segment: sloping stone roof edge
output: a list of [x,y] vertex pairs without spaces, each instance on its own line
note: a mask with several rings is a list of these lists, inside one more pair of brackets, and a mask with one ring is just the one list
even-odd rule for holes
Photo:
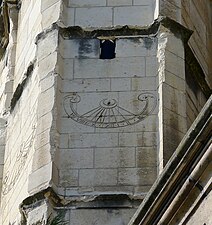
[[[181,173],[182,168],[187,166],[191,164],[191,162],[194,158],[195,153],[197,154],[201,154],[200,147],[204,144],[203,140],[207,139],[207,137],[210,137],[212,122],[211,118],[212,116],[212,94],[200,113],[184,137],[176,150],[172,156],[161,174],[157,179],[134,215],[128,225],[150,224],[145,222],[143,224],[144,219],[151,214],[151,218],[153,218],[153,215],[157,213],[154,207],[158,204],[157,203],[165,201],[165,200],[169,192],[173,191],[171,189],[172,184],[179,185],[178,181],[180,176],[184,176],[186,175]],[[200,144],[197,148],[197,143]],[[165,204],[161,207],[166,207]]]

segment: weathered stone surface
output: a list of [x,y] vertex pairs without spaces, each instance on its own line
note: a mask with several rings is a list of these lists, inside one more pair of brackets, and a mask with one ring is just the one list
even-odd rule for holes
[[[141,38],[133,38],[129,39],[120,39],[116,41],[116,57],[124,57],[141,56],[146,56],[147,54],[147,50],[148,50],[146,46],[145,45],[145,39]],[[152,46],[154,44],[152,40],[149,47],[151,48],[151,44]]]
[[66,169],[64,170],[60,170],[59,175],[59,185],[63,187],[74,187],[79,185],[79,171],[77,170],[72,170]]
[[91,59],[83,59],[75,60],[74,67],[74,77],[77,78],[94,78],[121,77],[132,77],[136,76],[141,77],[145,76],[145,58],[143,57],[125,57],[123,58],[116,58],[111,60]]
[[135,91],[141,90],[144,91],[148,90],[149,91],[154,91],[156,86],[156,77],[141,77],[143,78],[139,77],[140,78],[135,77],[137,78],[132,78],[132,90]]
[[196,222],[206,224],[210,224],[211,220],[211,218],[210,211],[207,209],[211,207],[212,198],[211,195],[211,191],[205,198],[202,203],[200,207],[199,206],[195,214],[193,215],[192,215],[187,224],[190,225],[191,225]]
[[133,0],[107,0],[107,5],[110,6],[126,6],[124,5],[128,6],[126,5],[132,5]]
[[144,167],[142,168],[135,168],[119,169],[118,174],[118,183],[122,185],[144,185],[144,186],[149,185],[149,186],[152,185],[156,178],[157,174],[157,168],[155,167]]
[[111,83],[111,91],[130,91],[131,89],[131,79],[127,78],[112,78],[110,79]]
[[76,11],[75,20],[75,24],[76,26],[89,27],[104,27],[111,26],[112,24],[112,8],[110,7],[96,7],[92,8],[77,8]]
[[42,22],[41,22],[43,29],[49,28],[52,24],[58,21],[60,17],[61,7],[61,1],[57,1],[57,2],[48,8],[43,11],[42,12]]
[[65,170],[68,169],[72,169],[76,168],[78,169],[89,168],[93,168],[94,163],[94,159],[93,158],[94,154],[93,149],[61,149],[60,158],[60,165],[61,169]]
[[44,189],[48,187],[52,177],[52,163],[50,163],[46,165],[37,170],[29,175],[29,180],[28,189],[29,193],[35,193],[39,191],[40,190]]
[[78,133],[71,133],[69,137],[69,146],[72,148],[79,147],[77,148],[85,147],[85,148],[89,146],[90,147],[114,147],[118,145],[118,134],[109,133],[94,133],[96,134],[89,133],[85,134],[87,133],[76,134]]
[[[70,81],[64,80],[62,85],[63,87],[63,92],[67,93],[68,92],[91,92],[106,91],[110,91],[110,87],[111,81],[110,79],[91,79],[93,80],[87,79],[75,79]],[[127,88],[130,89],[129,80],[123,80],[120,85],[119,83],[117,84],[121,86],[118,90],[122,89],[123,90]],[[116,79],[112,80],[112,84],[116,85],[115,84],[115,83],[123,79],[115,80]],[[113,88],[116,90],[118,89]],[[112,90],[112,87],[111,88]]]
[[82,225],[93,224],[93,223],[97,225],[108,225],[112,224],[121,225],[125,225],[128,223],[129,219],[135,211],[135,209],[124,209],[116,210],[118,209],[105,210],[101,209],[97,211],[93,209],[91,210],[84,209],[82,210],[71,210],[70,213],[70,220],[73,225]]
[[54,52],[38,62],[38,73],[41,80],[46,77],[49,73],[54,71],[56,65],[57,59],[57,54],[58,53]]
[[135,167],[135,149],[133,148],[96,148],[94,158],[95,158],[95,162],[94,166],[97,168],[109,168],[128,167]]
[[138,146],[142,146],[146,147],[148,146],[152,146],[156,145],[157,141],[156,133],[154,132],[143,132],[141,133],[137,133],[135,136],[134,133],[120,133],[119,136],[119,145],[122,146],[129,146],[127,147],[133,146],[137,147]]
[[[19,12],[18,25],[15,19],[14,10],[10,9],[11,23],[11,31],[8,47],[0,63],[0,115],[7,117],[6,138],[0,136],[0,190],[3,182],[1,209],[3,219],[0,223],[4,225],[20,223],[19,204],[31,194],[41,194],[43,190],[51,186],[60,197],[55,196],[50,200],[47,191],[42,199],[48,205],[42,205],[40,197],[35,199],[26,224],[37,223],[44,214],[50,213],[52,200],[55,208],[66,209],[66,218],[72,225],[97,224],[102,225],[117,224],[127,224],[135,206],[133,198],[142,199],[157,177],[158,168],[163,168],[185,133],[187,126],[196,117],[207,98],[200,90],[205,88],[204,84],[197,92],[194,85],[188,85],[189,79],[185,80],[185,57],[189,58],[184,52],[189,32],[179,24],[167,18],[161,18],[152,23],[158,15],[156,1],[138,0],[98,0],[62,0],[31,1],[23,0]],[[180,20],[180,1],[160,1],[160,11]],[[190,44],[198,56],[208,57],[206,43],[208,38],[205,34],[201,37],[196,36]],[[114,59],[100,59],[101,45],[103,39],[115,40]],[[193,26],[196,32],[207,32],[205,23],[199,18]],[[191,1],[188,8],[198,14],[206,10],[191,5]],[[117,201],[107,201],[108,195],[115,196]],[[207,67],[205,61],[199,60],[205,71]],[[7,114],[12,96],[12,110]],[[85,207],[79,211],[76,207]],[[188,25],[193,24],[188,19]],[[2,178],[3,166],[5,171]],[[110,209],[116,206],[116,210]]]
[[101,6],[106,6],[106,0],[69,0],[68,2],[68,6],[73,7],[86,7]]
[[38,44],[38,48],[37,57],[39,61],[43,59],[49,55],[56,51],[57,47],[58,37],[58,32],[55,30],[49,33],[47,33],[45,38],[40,40]]
[[157,163],[157,156],[156,147],[137,147],[136,150],[136,166],[139,167],[155,166]]
[[39,223],[39,222],[42,223],[48,219],[48,207],[46,203],[44,201],[40,206],[33,209],[29,212],[28,211],[27,218],[27,225]]
[[109,185],[109,186],[113,185],[113,186],[117,185],[117,169],[81,169],[79,172],[79,185],[82,186],[92,187],[97,186],[102,186]]
[[160,14],[171,18],[176,21],[181,22],[181,9],[180,11],[181,4],[179,0],[172,0],[164,1],[166,0],[161,0],[159,4],[160,4]]
[[100,41],[97,39],[75,39],[71,40],[66,40],[61,42],[60,51],[61,54],[63,58],[99,58],[100,50]]
[[[151,24],[153,21],[153,15],[151,7],[145,6],[127,6],[125,7],[115,7],[114,10],[114,24],[112,25],[136,25],[143,26],[149,24]],[[128,15],[127,17],[125,16]]]
[[152,4],[152,0],[133,0],[133,4],[136,5],[151,5]]

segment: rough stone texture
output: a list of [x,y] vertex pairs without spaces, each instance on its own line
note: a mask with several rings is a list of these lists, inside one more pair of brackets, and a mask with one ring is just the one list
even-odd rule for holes
[[124,6],[127,5],[125,6],[132,5],[133,1],[134,0],[107,0],[107,5],[110,6]]
[[75,11],[75,24],[76,26],[89,27],[104,27],[111,26],[112,24],[112,8],[110,7],[97,7],[95,8],[76,8]]
[[68,0],[68,6],[71,7],[87,7],[102,6],[106,6],[106,1],[108,0]]
[[187,223],[189,225],[191,225],[197,222],[198,220],[198,223],[203,224],[210,224],[212,221],[210,211],[207,209],[211,208],[212,200],[212,196],[211,191],[205,198],[201,204],[198,208],[194,215],[193,215]]
[[212,58],[210,50],[212,45],[212,37],[211,39],[212,31],[212,23],[211,14],[212,10],[210,1],[204,0],[200,2],[183,0],[182,3],[182,24],[190,29],[194,32],[189,41],[189,44],[194,54],[197,58],[205,74],[208,83],[212,88],[212,78],[211,80],[212,74],[211,75],[212,68]]
[[[3,181],[0,218],[3,225],[20,223],[19,205],[25,200],[33,199],[33,205],[21,209],[27,211],[27,224],[41,222],[43,212],[47,216],[53,205],[63,210],[66,206],[65,218],[72,224],[115,224],[126,225],[137,206],[134,202],[136,197],[141,200],[148,191],[158,175],[158,167],[163,168],[186,131],[188,122],[186,116],[191,120],[195,117],[194,104],[188,101],[189,107],[186,107],[185,90],[192,101],[196,101],[199,108],[204,104],[204,96],[200,93],[196,99],[191,87],[186,86],[185,75],[184,46],[180,34],[184,33],[181,26],[168,19],[155,21],[154,25],[148,27],[158,15],[160,8],[156,1],[138,0],[121,1],[101,0],[76,0],[72,1],[52,0],[23,0],[18,14],[11,6],[11,27],[10,40],[4,56],[0,62],[0,116],[7,119],[5,142],[0,139],[0,181],[4,162]],[[115,40],[115,59],[100,59],[101,47],[100,39],[105,37]],[[176,19],[180,16],[178,1],[160,1],[164,13]],[[41,199],[42,192],[51,186],[55,193],[54,198],[50,199],[48,191]],[[106,199],[112,198],[113,202]],[[175,29],[169,27],[174,25]]]
[[[187,118],[187,124],[189,128],[193,122],[206,102],[207,98],[203,91],[202,90],[199,85],[196,81],[192,79],[191,71],[187,70],[186,79],[186,100],[187,110],[186,114]],[[193,80],[193,82],[190,81]]]
[[[54,37],[58,38],[51,32],[47,34],[48,42],[45,42],[45,37],[35,46],[35,37],[41,30],[41,13],[40,9],[41,5],[40,1],[31,1],[29,5],[27,1],[22,1],[22,5],[19,12],[18,35],[15,26],[11,20],[11,41],[8,46],[8,61],[4,58],[1,62],[1,71],[5,74],[4,78],[0,75],[0,82],[4,82],[4,96],[5,100],[1,101],[1,116],[8,114],[10,103],[10,98],[9,94],[13,95],[13,102],[10,114],[7,118],[7,129],[5,150],[4,163],[4,172],[3,179],[4,185],[2,189],[1,212],[1,224],[18,223],[22,219],[18,210],[20,204],[29,194],[29,192],[37,191],[47,186],[52,178],[52,170],[50,150],[50,129],[52,125],[52,109],[54,96],[49,97],[53,94],[55,73],[51,71],[54,71],[57,58],[54,53],[57,43]],[[42,5],[42,9],[48,8],[50,3]],[[55,21],[49,20],[50,24]],[[43,97],[43,104],[40,103]],[[16,43],[16,35],[17,37],[17,46]],[[43,26],[46,26],[44,21]],[[6,74],[9,73],[10,77]]]
[[78,1],[68,1],[68,3],[64,5],[64,22],[67,26],[71,26],[76,25],[84,27],[106,27],[120,25],[136,25],[143,26],[148,25],[152,23],[154,19],[154,12],[153,1],[134,1],[130,0],[128,1],[124,0],[118,1],[117,0],[113,1],[109,0],[93,1],[89,0],[83,1],[82,0]]
[[179,0],[160,0],[159,7],[159,14],[162,15],[166,16],[180,23],[181,21],[181,1]]
[[[120,225],[127,225],[127,222],[133,214],[135,210],[133,209],[108,209],[107,211],[103,209],[100,209],[97,211],[93,209],[89,210],[85,209],[80,209],[82,210],[70,210],[69,217],[72,222],[69,224],[78,225],[85,225],[89,224],[104,225],[109,225],[113,224]],[[82,218],[82,213],[85,216],[83,217]]]
[[[68,96],[77,95],[80,101],[75,107],[80,116],[90,111],[95,122],[95,114],[99,114],[94,109],[102,105],[101,101],[108,98],[112,101],[116,101],[122,108],[124,115],[118,115],[116,109],[102,113],[106,120],[112,116],[111,119],[115,125],[121,119],[125,119],[125,113],[129,116],[131,112],[138,113],[144,107],[144,103],[138,101],[138,96],[143,93],[152,93],[156,101],[157,98],[156,90],[157,62],[152,62],[153,72],[146,73],[146,61],[150,62],[156,54],[156,46],[157,42],[156,38],[150,37],[142,37],[120,38],[116,40],[116,57],[113,59],[99,59],[100,55],[100,41],[97,39],[60,39],[60,55],[66,60],[70,59],[73,64],[67,64],[67,69],[62,71],[61,77],[65,78],[61,82],[62,99],[58,100],[63,104],[60,113],[59,132],[62,136],[60,142],[63,147],[60,151],[59,164],[60,188],[64,187],[69,190],[69,193],[74,193],[80,195],[81,190],[99,190],[97,192],[108,193],[106,186],[114,187],[114,193],[127,190],[125,186],[142,186],[151,185],[155,179],[157,174],[155,145],[157,145],[157,121],[156,114],[158,110],[157,106],[152,114],[142,122],[118,128],[104,128],[92,126],[75,121],[67,115],[71,112],[70,106],[65,100]],[[149,149],[155,156],[150,164],[144,162],[141,158],[141,151],[136,151],[137,146]],[[91,191],[86,192],[90,195]]]
[[[175,36],[165,32],[160,34],[158,53],[157,57],[159,62],[159,89],[158,87],[160,101],[159,112],[159,141],[160,145],[159,149],[159,170],[161,171],[169,158],[173,153],[174,150],[178,145],[183,136],[187,130],[186,107],[186,89],[185,74],[184,53],[184,49],[183,44],[181,40]],[[173,139],[173,134],[171,130],[174,132],[175,136]]]
[[43,202],[39,204],[39,207],[37,207],[33,209],[33,208],[29,210],[28,208],[27,219],[27,223],[25,224],[29,225],[38,223],[42,224],[42,223],[44,224],[46,220],[47,222],[48,216],[48,204],[45,202]]
[[[5,131],[6,125],[6,121],[4,119],[0,118],[0,193],[2,190],[2,181],[3,175],[4,161],[5,145],[6,144],[5,141],[6,135]],[[0,199],[1,201],[1,197]]]
[[[151,7],[147,6],[132,6],[130,7],[120,7],[114,8],[114,21],[113,25],[138,25],[143,26],[147,24],[151,24],[153,20],[152,9]],[[128,15],[127,17],[125,16]]]

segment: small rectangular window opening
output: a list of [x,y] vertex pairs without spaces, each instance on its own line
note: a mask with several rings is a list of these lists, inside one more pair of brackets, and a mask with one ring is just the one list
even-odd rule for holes
[[100,40],[100,46],[101,50],[100,55],[100,59],[111,59],[115,58],[115,49],[116,45],[115,40]]

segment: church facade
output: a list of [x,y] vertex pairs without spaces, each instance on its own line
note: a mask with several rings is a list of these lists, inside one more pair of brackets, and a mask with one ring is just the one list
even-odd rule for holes
[[[211,2],[206,0],[200,2],[179,0],[121,0],[29,0],[15,1],[0,0],[0,19],[0,190],[1,194],[0,223],[4,225],[21,224],[33,225],[44,224],[97,225],[153,224],[183,224],[198,220],[203,224],[209,224],[207,207],[210,203],[210,187],[209,183],[211,150],[210,141],[211,89],[212,81],[211,77],[212,57],[210,50],[212,45]],[[185,208],[181,207],[185,193],[198,196],[192,200],[185,201]],[[199,187],[200,194],[191,191],[193,187]],[[200,205],[205,207],[205,214],[198,210]],[[179,213],[176,217],[172,216],[178,208]],[[197,202],[204,195],[204,200]],[[178,189],[187,185],[184,189]]]

